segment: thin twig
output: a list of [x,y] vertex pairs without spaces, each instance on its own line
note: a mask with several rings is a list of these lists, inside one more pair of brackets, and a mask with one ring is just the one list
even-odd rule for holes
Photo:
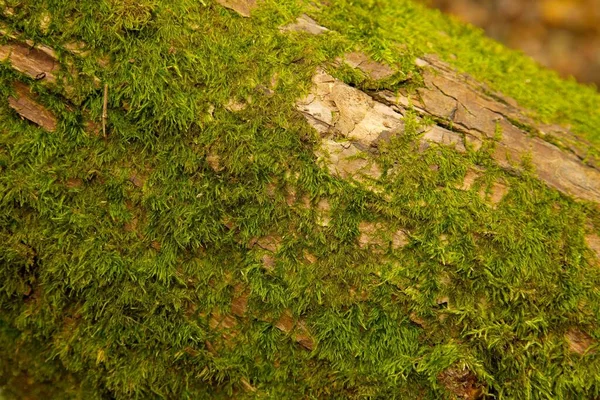
[[103,135],[106,139],[106,126],[108,115],[108,84],[104,84],[104,89],[103,106],[102,119]]

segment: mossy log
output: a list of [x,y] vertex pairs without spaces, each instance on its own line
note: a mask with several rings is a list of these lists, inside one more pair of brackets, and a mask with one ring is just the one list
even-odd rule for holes
[[488,40],[480,32],[406,0],[394,2],[362,1],[164,0],[31,2],[0,0],[0,379],[0,397],[41,399],[166,398],[393,398],[406,399],[549,398],[576,399],[600,397],[600,159],[600,96],[594,89],[563,80],[524,57]]

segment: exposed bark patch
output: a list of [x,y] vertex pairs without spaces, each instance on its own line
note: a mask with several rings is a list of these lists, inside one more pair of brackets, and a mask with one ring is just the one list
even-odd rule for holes
[[370,222],[361,222],[359,225],[359,230],[360,234],[359,239],[359,244],[360,248],[363,248],[371,246],[377,246],[382,247],[386,244],[381,235],[382,228],[381,224],[378,224]]
[[317,257],[313,254],[306,250],[304,250],[303,255],[305,260],[306,260],[311,264],[313,264],[317,262],[318,261]]
[[473,400],[481,398],[483,394],[483,385],[478,380],[476,376],[469,370],[465,368],[461,369],[457,367],[450,367],[437,376],[438,382],[459,399],[464,399]]
[[275,327],[277,328],[281,331],[287,334],[291,332],[295,325],[295,323],[292,316],[290,312],[286,311],[285,311],[275,323]]
[[221,333],[226,345],[230,346],[233,345],[232,341],[238,334],[238,323],[235,317],[231,315],[224,315],[217,312],[213,312],[210,316],[209,321],[209,326],[211,330]]
[[210,328],[216,330],[221,329],[231,329],[237,325],[235,318],[229,315],[222,315],[218,313],[213,313],[210,318],[209,323]]
[[83,57],[87,56],[90,53],[85,42],[78,41],[74,41],[68,43],[64,45],[64,48],[70,52],[70,53]]
[[469,169],[466,173],[463,182],[459,187],[459,189],[466,191],[470,190],[473,186],[477,179],[479,179],[482,175],[480,172],[475,170]]
[[376,62],[372,60],[366,55],[364,53],[356,52],[345,54],[343,61],[353,68],[357,68],[367,75],[371,80],[382,80],[390,77],[396,72],[391,67],[385,64]]
[[[429,142],[451,146],[460,152],[467,152],[466,142],[477,151],[485,140],[497,141],[493,158],[504,168],[519,171],[526,158],[534,167],[540,179],[553,188],[579,198],[600,203],[600,170],[583,162],[585,142],[561,127],[552,127],[553,135],[570,139],[567,147],[562,149],[544,139],[549,127],[539,126],[520,111],[513,100],[491,91],[467,75],[457,73],[445,64],[432,57],[418,62],[425,68],[424,77],[425,86],[414,95],[381,91],[369,95],[334,78],[320,69],[313,78],[313,87],[310,94],[298,102],[297,106],[311,124],[324,138],[316,154],[325,164],[331,174],[346,179],[352,178],[363,182],[365,178],[378,179],[382,173],[369,153],[377,151],[378,143],[404,130],[403,115],[410,107],[423,117],[431,117],[440,122],[424,131],[422,149],[427,148]],[[489,200],[496,205],[506,193],[507,187],[499,182],[492,186]],[[344,59],[353,66],[359,68],[371,65],[361,53],[352,53]]]
[[364,177],[368,177],[376,179],[381,176],[381,171],[375,162],[373,158],[369,157],[350,143],[338,142],[328,139],[322,141],[322,146],[317,153],[318,158],[325,163],[330,173],[343,179],[354,178],[358,180]]
[[240,102],[234,99],[230,99],[226,105],[225,104],[225,108],[229,111],[234,112],[238,112],[242,111],[247,107],[247,103]]
[[286,334],[291,334],[292,339],[308,350],[312,350],[314,347],[314,340],[309,332],[305,322],[301,320],[296,321],[290,312],[286,310],[274,324],[275,327]]
[[578,328],[572,328],[565,334],[565,338],[568,344],[570,351],[576,353],[580,355],[587,353],[591,346],[595,344],[595,343],[592,337]]
[[25,43],[21,43],[16,41],[12,41],[7,44],[0,46],[0,60],[3,61],[9,60],[14,69],[36,80],[44,80],[51,83],[56,83],[56,75],[59,69],[59,64],[53,50],[44,46],[38,46],[34,47]]
[[234,300],[233,298],[231,309],[231,313],[239,317],[243,317],[246,314],[248,306],[249,292],[242,284],[236,286]]
[[428,141],[445,145],[453,147],[458,151],[462,153],[466,153],[466,147],[465,147],[462,135],[456,132],[447,129],[437,125],[433,125],[435,126],[428,127],[423,136],[423,139]]
[[143,187],[146,180],[146,179],[147,178],[140,174],[134,172],[129,178],[129,181],[137,188],[141,188]]
[[272,271],[275,267],[275,261],[276,261],[273,255],[268,254],[264,254],[261,259],[264,268],[268,271]]
[[227,8],[231,9],[235,11],[239,14],[244,17],[250,17],[251,11],[257,7],[257,0],[217,0],[218,3]]
[[382,173],[373,158],[368,156],[369,152],[376,151],[378,145],[381,140],[385,140],[403,129],[402,115],[384,104],[374,101],[369,95],[338,80],[323,71],[318,71],[313,78],[313,87],[309,95],[297,103],[297,107],[306,117],[308,121],[324,138],[320,148],[316,150],[317,157],[325,163],[331,174],[338,176],[345,179],[352,178],[359,180],[366,178],[378,179]]
[[261,237],[256,241],[256,245],[265,250],[275,253],[277,252],[281,244],[281,238],[277,236],[271,235],[269,236]]
[[57,120],[53,113],[39,103],[36,95],[31,92],[28,86],[17,81],[14,86],[15,91],[15,95],[8,98],[9,106],[17,112],[22,117],[51,132],[55,132],[57,125]]
[[302,346],[308,350],[314,350],[314,341],[309,332],[304,321],[300,320],[297,324],[294,332],[292,336],[295,341]]
[[508,186],[501,182],[495,181],[489,189],[489,193],[483,192],[482,195],[491,202],[494,206],[500,203],[509,190]]
[[395,232],[392,237],[392,248],[394,249],[398,249],[402,247],[403,247],[409,243],[409,238],[407,234],[402,230],[398,230],[400,231]]
[[393,231],[393,228],[384,222],[368,222],[364,221],[359,224],[358,230],[360,234],[358,239],[359,247],[362,248],[369,248],[375,252],[381,252],[391,245],[391,249],[398,249],[408,244],[409,240],[407,233],[402,230]]
[[321,226],[326,227],[330,225],[331,219],[331,208],[328,199],[322,199],[318,202],[317,207],[317,224]]
[[[600,170],[583,162],[591,145],[563,128],[543,126],[537,124],[520,111],[513,100],[493,92],[467,75],[458,73],[435,58],[419,59],[419,65],[425,68],[423,75],[425,85],[413,97],[401,92],[397,95],[388,91],[381,91],[373,94],[374,98],[395,106],[396,111],[402,113],[413,104],[416,111],[424,116],[430,116],[464,135],[466,141],[476,146],[480,146],[482,140],[495,140],[497,131],[501,133],[501,137],[497,144],[493,157],[501,166],[508,169],[519,170],[525,155],[531,155],[531,163],[536,170],[539,177],[551,187],[579,198],[600,203]],[[562,138],[565,148],[560,148],[546,140],[551,136]],[[430,135],[430,137],[441,142],[449,142],[445,135]]]
[[315,35],[322,34],[330,30],[322,26],[321,26],[315,21],[311,18],[305,14],[303,14],[297,18],[296,22],[282,27],[279,29],[283,32],[291,31],[300,32],[304,32]]
[[79,188],[83,186],[83,180],[78,178],[69,178],[66,182],[66,187],[70,189],[75,189]]
[[587,235],[585,239],[588,246],[595,254],[598,261],[600,261],[600,238],[599,236],[594,234],[589,234],[591,235]]

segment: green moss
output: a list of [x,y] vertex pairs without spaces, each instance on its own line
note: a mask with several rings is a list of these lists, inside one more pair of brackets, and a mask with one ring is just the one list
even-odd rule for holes
[[[264,1],[249,20],[208,1],[74,2],[56,0],[46,2],[10,3],[16,15],[3,21],[11,28],[55,48],[82,73],[70,105],[52,90],[31,81],[44,102],[60,117],[59,129],[51,134],[20,120],[3,99],[0,105],[0,374],[6,393],[23,396],[22,387],[41,398],[363,398],[438,398],[450,395],[435,378],[448,367],[467,366],[497,398],[576,398],[598,396],[600,361],[594,352],[580,357],[570,352],[563,336],[573,326],[583,327],[598,340],[600,273],[583,241],[587,229],[600,230],[597,208],[577,202],[543,186],[530,172],[516,177],[497,167],[489,155],[494,142],[463,156],[451,149],[433,147],[421,154],[414,149],[420,123],[407,116],[407,133],[392,140],[376,158],[385,172],[378,192],[332,177],[317,165],[313,151],[319,139],[293,105],[308,89],[315,69],[358,47],[400,69],[387,86],[419,84],[412,57],[427,52],[457,56],[455,64],[530,107],[540,119],[556,122],[566,121],[595,141],[599,136],[598,96],[593,90],[562,81],[529,60],[482,37],[481,33],[408,2],[338,1],[317,10],[303,1]],[[357,246],[360,221],[380,222],[391,233],[401,228],[409,231],[409,243],[401,249],[386,248],[379,252]],[[277,28],[308,11],[334,32],[317,37],[297,33],[283,34]],[[310,352],[274,325],[285,311],[305,322],[316,346]],[[214,328],[214,316],[228,314],[241,286],[248,291],[248,312],[229,329]],[[84,129],[87,118],[100,122],[103,89],[93,83],[93,75],[109,86],[108,138],[97,137]],[[269,235],[281,238],[271,269],[263,266],[264,249],[247,244]],[[477,194],[502,178],[511,190],[495,208]],[[0,69],[2,99],[8,97],[13,79],[26,80],[3,65]],[[457,190],[469,168],[486,169],[470,191]],[[352,71],[332,67],[336,75],[359,87],[374,87]],[[89,56],[72,57],[63,47],[74,39],[89,44]],[[320,224],[317,204],[326,198],[332,208],[330,225]],[[47,34],[39,30],[39,17],[48,11],[52,18]],[[233,99],[247,104],[243,110],[231,113],[226,106]],[[296,201],[289,207],[289,189],[294,188]],[[219,156],[219,168],[210,167],[213,156]]]

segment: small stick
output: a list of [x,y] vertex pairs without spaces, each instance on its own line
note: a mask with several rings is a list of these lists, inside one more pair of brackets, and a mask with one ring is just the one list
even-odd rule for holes
[[103,106],[102,119],[103,135],[106,139],[106,126],[108,115],[108,84],[104,84],[104,89]]

